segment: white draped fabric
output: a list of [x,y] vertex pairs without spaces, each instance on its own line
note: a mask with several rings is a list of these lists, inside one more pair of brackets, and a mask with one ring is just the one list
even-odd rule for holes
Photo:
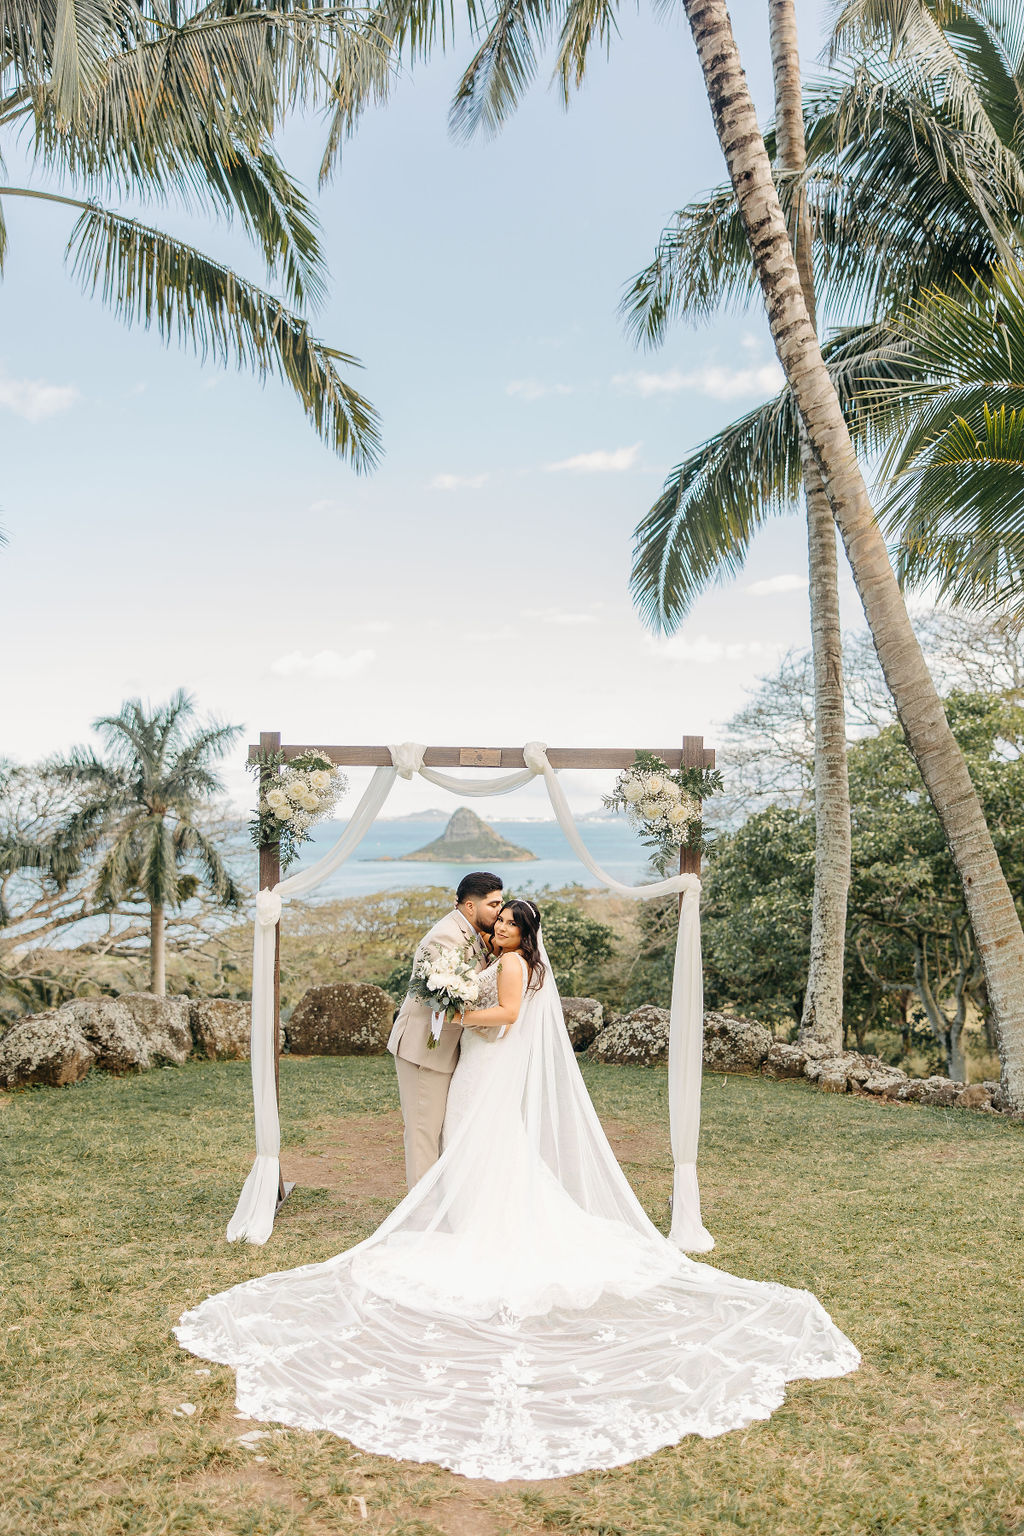
[[703,999],[699,909],[700,881],[695,875],[682,875],[640,886],[626,886],[602,870],[585,847],[543,743],[529,742],[523,749],[525,769],[483,780],[466,780],[425,767],[422,746],[412,743],[391,745],[392,766],[377,769],[335,846],[312,867],[257,895],[254,941],[251,1053],[257,1155],[227,1230],[227,1239],[264,1244],[272,1232],[279,1184],[280,1129],[274,1079],[274,1014],[273,995],[274,933],[285,899],[309,892],[353,854],[378,815],[398,776],[409,779],[417,773],[438,787],[460,796],[487,796],[514,792],[536,776],[543,776],[552,809],[573,851],[594,877],[620,894],[637,900],[682,893],[670,1013],[669,1076],[670,1137],[675,1167],[670,1239],[680,1248],[694,1252],[709,1251],[715,1244],[701,1221],[696,1169],[700,1106],[703,1024]]

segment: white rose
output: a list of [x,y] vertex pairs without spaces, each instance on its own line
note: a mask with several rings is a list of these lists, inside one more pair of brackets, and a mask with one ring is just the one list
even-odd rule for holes
[[664,778],[659,774],[652,774],[647,781],[647,791],[650,796],[655,797],[659,796],[662,792],[665,782]]
[[315,770],[310,775],[310,784],[313,790],[322,795],[332,787],[332,776],[330,772],[326,770]]
[[291,807],[286,800],[284,806],[275,807],[273,813],[276,820],[282,823],[290,822],[293,812]]
[[272,809],[287,807],[289,803],[288,798],[281,788],[274,788],[269,791],[266,796],[266,803]]
[[662,811],[662,807],[659,801],[652,799],[646,799],[641,804],[640,808],[644,817],[649,820],[654,820],[658,819]]
[[645,786],[642,781],[635,779],[628,779],[622,787],[623,798],[629,805],[639,801],[645,795]]
[[694,812],[691,806],[684,804],[676,804],[668,811],[668,820],[674,826],[685,825],[693,819]]
[[288,782],[284,787],[284,792],[291,801],[300,803],[306,792],[305,786],[300,778],[296,778]]
[[669,779],[664,780],[661,792],[662,796],[672,801],[677,801],[681,799],[682,792],[676,781]]
[[428,990],[435,991],[442,990],[445,984],[445,977],[435,972],[430,972],[426,978],[426,982]]
[[304,793],[299,803],[308,812],[314,812],[319,809],[319,801],[317,795],[308,789]]

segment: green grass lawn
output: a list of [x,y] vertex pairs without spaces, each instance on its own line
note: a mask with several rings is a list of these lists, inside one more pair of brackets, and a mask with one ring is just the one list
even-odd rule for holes
[[[285,1430],[246,1448],[236,1437],[257,1426],[234,1418],[232,1372],[182,1353],[169,1331],[180,1312],[204,1296],[249,1277],[326,1257],[366,1235],[389,1207],[397,1179],[396,1096],[390,1059],[283,1059],[284,1164],[305,1171],[265,1248],[226,1244],[223,1230],[252,1157],[248,1065],[210,1062],[120,1079],[94,1073],[75,1088],[0,1095],[4,1206],[0,1349],[2,1378],[0,1536],[328,1536],[355,1530],[370,1536],[719,1536],[806,1533],[995,1536],[1024,1531],[1024,1386],[1021,1173],[1024,1127],[969,1111],[938,1111],[818,1093],[805,1083],[706,1077],[701,1172],[705,1221],[718,1240],[710,1261],[739,1274],[812,1288],[865,1356],[860,1372],[843,1380],[795,1383],[772,1420],[710,1442],[691,1438],[631,1467],[542,1484],[472,1484],[441,1470],[366,1456],[328,1435]],[[664,1228],[670,1184],[665,1073],[597,1065],[586,1073],[597,1104],[649,1213]],[[183,1401],[196,1405],[192,1417],[173,1415]]]

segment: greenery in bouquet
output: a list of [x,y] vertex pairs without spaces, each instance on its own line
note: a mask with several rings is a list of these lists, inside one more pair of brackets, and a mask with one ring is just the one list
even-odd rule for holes
[[[477,958],[471,946],[463,949],[447,946],[439,946],[426,954],[414,967],[409,987],[411,994],[429,1006],[433,1014],[443,1015],[446,1023],[451,1014],[463,1011],[466,1005],[475,1002],[479,996],[479,982],[476,968]],[[432,1030],[428,1035],[428,1048],[437,1048],[437,1037]]]
[[702,802],[722,789],[721,773],[716,769],[685,767],[672,771],[662,759],[650,752],[638,751],[631,766],[618,775],[613,793],[603,798],[606,808],[622,811],[645,845],[653,850],[656,858],[664,859],[684,848],[705,852],[709,843],[702,816]]
[[285,762],[281,752],[260,752],[251,766],[260,779],[257,809],[249,824],[252,842],[258,849],[279,843],[282,868],[286,868],[298,856],[299,845],[311,839],[311,829],[316,823],[329,818],[348,787],[347,777],[324,753],[312,750]]

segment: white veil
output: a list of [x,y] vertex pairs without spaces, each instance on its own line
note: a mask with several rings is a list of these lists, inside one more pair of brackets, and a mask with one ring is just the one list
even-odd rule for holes
[[515,1026],[492,1046],[476,1041],[453,1078],[452,1094],[472,1062],[472,1100],[451,1131],[440,1159],[369,1239],[323,1263],[265,1276],[211,1297],[183,1316],[175,1332],[181,1344],[200,1356],[236,1367],[238,1407],[255,1418],[333,1431],[369,1451],[444,1465],[471,1477],[544,1478],[622,1464],[695,1432],[709,1437],[769,1415],[782,1401],[786,1379],[844,1374],[856,1368],[860,1356],[809,1292],[736,1278],[686,1257],[650,1223],[613,1155],[588,1094],[565,1028],[558,993],[543,944],[544,982],[528,991]]

